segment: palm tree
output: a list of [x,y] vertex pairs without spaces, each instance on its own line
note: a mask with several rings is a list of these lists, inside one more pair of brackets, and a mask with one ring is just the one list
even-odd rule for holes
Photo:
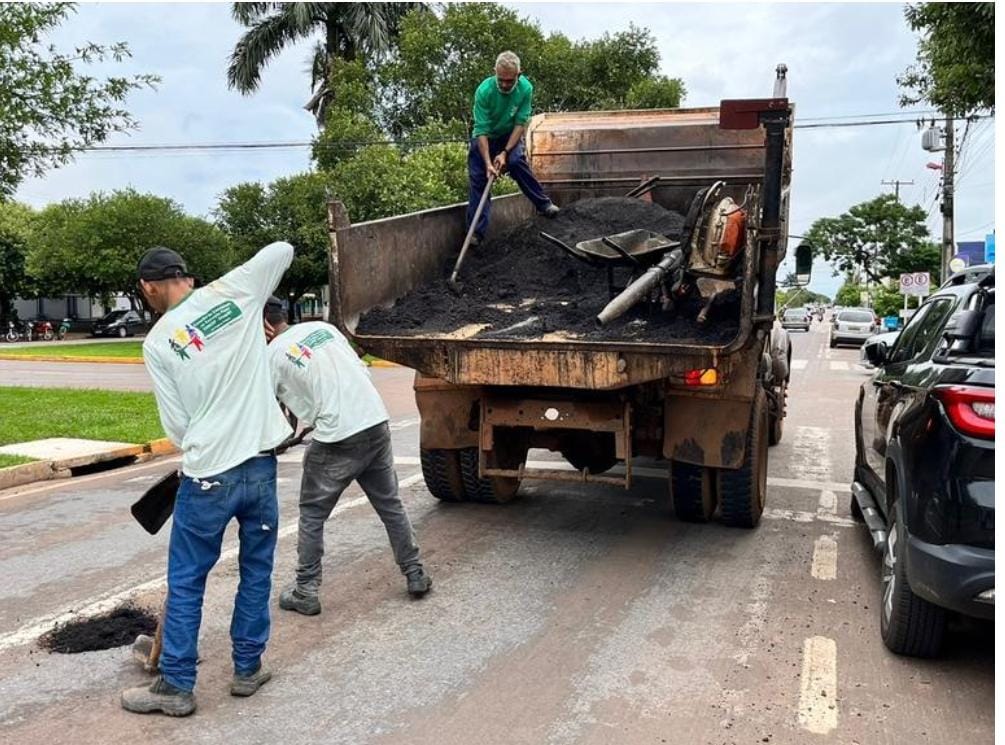
[[231,56],[227,74],[229,87],[247,95],[253,93],[258,87],[262,70],[271,58],[279,53],[288,45],[321,32],[325,38],[316,44],[310,66],[312,95],[304,107],[314,115],[320,128],[324,125],[326,112],[331,103],[331,92],[328,87],[328,74],[336,57],[351,61],[362,55],[366,58],[376,58],[387,53],[399,31],[401,19],[412,9],[428,9],[430,4],[415,2],[292,3],[278,2],[251,2],[232,4],[232,17],[248,29],[236,44]]

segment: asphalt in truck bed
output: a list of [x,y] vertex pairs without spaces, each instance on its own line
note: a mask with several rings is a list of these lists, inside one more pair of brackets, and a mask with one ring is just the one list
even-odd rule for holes
[[[638,198],[603,197],[578,201],[564,208],[555,219],[536,216],[470,250],[459,277],[463,289],[458,296],[446,284],[457,254],[451,254],[442,278],[415,289],[390,308],[377,308],[362,317],[356,332],[362,335],[393,335],[412,336],[456,333],[461,329],[481,326],[475,338],[537,338],[550,334],[585,340],[666,341],[696,341],[707,344],[725,344],[735,337],[739,326],[736,302],[727,303],[702,326],[693,321],[701,305],[698,301],[679,302],[674,312],[665,312],[638,305],[606,328],[597,328],[594,318],[610,300],[607,270],[575,259],[539,235],[544,231],[573,246],[578,242],[635,229],[647,229],[677,241],[682,235],[684,216]],[[615,269],[615,287],[622,288],[629,280],[627,268]]]

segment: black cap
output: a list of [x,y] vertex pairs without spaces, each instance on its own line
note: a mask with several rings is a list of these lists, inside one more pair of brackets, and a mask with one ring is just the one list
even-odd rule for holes
[[184,260],[177,252],[165,247],[155,247],[146,251],[138,264],[139,279],[150,281],[164,280],[192,276],[188,271]]

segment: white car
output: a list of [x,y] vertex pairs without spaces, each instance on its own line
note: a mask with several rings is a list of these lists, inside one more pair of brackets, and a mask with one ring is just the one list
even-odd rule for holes
[[834,314],[830,335],[830,347],[834,348],[840,344],[862,344],[870,337],[880,332],[881,328],[880,322],[872,310],[868,308],[845,308]]

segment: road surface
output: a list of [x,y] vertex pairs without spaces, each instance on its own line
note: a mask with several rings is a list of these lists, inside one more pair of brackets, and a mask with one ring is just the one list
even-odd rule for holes
[[[822,324],[794,336],[794,374],[784,440],[771,451],[768,511],[755,531],[680,523],[669,511],[664,480],[643,477],[632,490],[543,483],[523,487],[522,498],[506,506],[438,503],[424,488],[417,466],[418,423],[407,370],[377,370],[376,377],[391,411],[401,484],[435,587],[424,601],[408,600],[379,521],[356,487],[346,493],[329,525],[322,616],[307,618],[276,610],[267,661],[276,677],[252,699],[231,698],[228,626],[236,579],[234,544],[211,576],[203,622],[196,715],[184,720],[128,714],[118,707],[119,690],[148,680],[123,649],[66,656],[39,651],[33,640],[66,611],[101,608],[131,596],[155,608],[162,594],[166,535],[148,537],[127,515],[130,502],[170,465],[165,461],[0,494],[0,741],[14,743],[326,743],[430,745],[612,743],[837,743],[992,742],[994,727],[993,631],[990,624],[957,623],[943,659],[923,662],[886,653],[878,635],[879,564],[864,528],[849,519],[847,486],[852,469],[852,405],[864,373],[854,349],[828,350]],[[281,534],[274,576],[277,588],[292,579],[300,450],[282,456],[280,467]]]

